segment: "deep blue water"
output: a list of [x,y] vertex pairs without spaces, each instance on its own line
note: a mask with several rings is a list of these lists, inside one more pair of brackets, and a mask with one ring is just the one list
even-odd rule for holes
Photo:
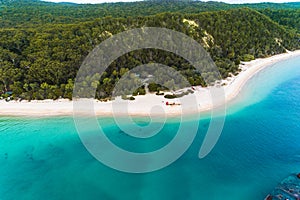
[[[219,141],[211,153],[203,159],[198,158],[199,149],[210,120],[206,119],[199,120],[199,129],[198,134],[192,145],[183,156],[167,168],[149,174],[130,174],[116,171],[105,166],[93,158],[86,150],[80,140],[71,117],[35,118],[0,117],[0,200],[21,199],[119,199],[129,200],[140,199],[144,200],[163,199],[199,199],[246,200],[263,199],[277,184],[280,180],[291,173],[300,172],[300,57],[276,64],[252,78],[238,98],[228,106],[228,113],[223,131]],[[141,140],[130,138],[114,125],[110,125],[111,118],[106,120],[105,132],[113,142],[126,149],[133,151],[150,151],[162,147],[172,139],[178,127],[177,123],[167,123],[161,133],[152,138]]]

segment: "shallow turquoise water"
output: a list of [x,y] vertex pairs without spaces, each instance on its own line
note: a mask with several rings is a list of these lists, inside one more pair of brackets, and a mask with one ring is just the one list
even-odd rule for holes
[[[141,199],[197,199],[247,200],[262,199],[282,179],[290,173],[300,171],[300,58],[298,57],[278,64],[265,70],[252,79],[237,99],[229,105],[224,129],[220,139],[211,153],[203,159],[198,159],[197,155],[206,130],[209,124],[209,119],[199,119],[199,132],[192,145],[182,157],[170,166],[162,170],[146,174],[129,174],[116,171],[105,166],[98,162],[86,151],[77,134],[72,117],[42,118],[22,118],[0,117],[0,200],[21,199],[118,199],[126,200]],[[152,138],[143,140],[133,139],[127,136],[114,125],[109,125],[110,119],[104,119],[106,133],[113,142],[126,149],[139,152],[145,152],[160,148],[171,140],[178,127],[178,123],[168,123],[160,134]],[[138,119],[139,123],[143,123],[143,119]]]

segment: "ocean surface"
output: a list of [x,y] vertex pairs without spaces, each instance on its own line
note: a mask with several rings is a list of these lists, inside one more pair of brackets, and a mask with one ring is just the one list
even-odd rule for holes
[[[69,117],[36,118],[24,117],[0,117],[0,200],[28,199],[33,200],[63,199],[140,200],[198,199],[235,200],[257,200],[262,199],[284,178],[291,173],[300,172],[300,57],[281,62],[264,70],[249,81],[237,99],[227,105],[227,116],[222,134],[217,144],[210,154],[202,159],[198,159],[198,152],[211,119],[204,116],[199,120],[199,128],[198,133],[191,147],[175,162],[162,170],[145,174],[132,174],[116,171],[102,164],[92,157],[82,144],[76,131],[73,119]],[[173,138],[180,123],[168,122],[158,135],[144,140],[130,137],[123,132],[109,119],[98,119],[102,122],[106,134],[112,142],[127,150],[139,152],[146,152],[161,148]],[[136,122],[142,125],[148,122],[144,119],[135,119]]]

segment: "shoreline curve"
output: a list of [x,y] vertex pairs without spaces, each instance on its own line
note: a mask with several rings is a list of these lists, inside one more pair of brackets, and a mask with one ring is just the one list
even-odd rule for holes
[[[128,109],[128,113],[114,113],[113,110],[119,110],[111,107],[114,106],[118,106],[117,101],[121,101],[117,98],[116,100],[108,102],[101,102],[97,100],[94,100],[94,107],[95,115],[99,117],[101,116],[106,117],[118,116],[145,117],[174,117],[182,115],[182,106],[178,105],[171,106],[166,104],[166,102],[178,102],[183,105],[184,103],[187,113],[192,115],[194,114],[207,112],[212,110],[217,107],[212,104],[210,94],[211,87],[205,88],[198,86],[194,86],[194,94],[190,94],[186,96],[173,100],[166,99],[162,96],[158,96],[154,94],[147,94],[143,96],[137,96],[134,101],[129,101],[121,100],[126,103],[127,103]],[[18,117],[27,116],[37,117],[66,116],[73,116],[73,101],[65,99],[60,99],[58,100],[34,100],[29,102],[27,101],[11,101],[7,102],[4,100],[0,100],[0,116],[20,116]],[[222,80],[220,84],[225,93],[225,101],[221,104],[225,104],[236,98],[246,83],[256,74],[267,67],[271,66],[281,61],[300,56],[300,50],[276,55],[266,58],[261,58],[253,60],[249,62],[244,62],[240,65],[241,71],[237,76],[228,77],[224,80]],[[195,110],[195,106],[189,106],[190,103],[195,101],[195,97],[198,103],[197,107],[199,108]],[[158,106],[162,108],[157,111],[155,111],[151,108]],[[190,89],[189,87],[182,90]]]

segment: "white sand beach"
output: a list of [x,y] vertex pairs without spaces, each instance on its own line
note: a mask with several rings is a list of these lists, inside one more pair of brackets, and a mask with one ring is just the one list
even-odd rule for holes
[[[95,115],[102,116],[122,115],[141,116],[179,115],[189,113],[195,113],[209,110],[216,106],[219,106],[235,98],[246,82],[255,74],[266,67],[270,66],[277,62],[288,59],[292,57],[300,56],[300,50],[297,51],[281,54],[266,58],[246,62],[240,65],[242,71],[238,75],[226,79],[221,82],[223,86],[207,88],[197,87],[193,87],[194,94],[192,94],[173,100],[166,99],[162,96],[158,96],[154,94],[149,94],[142,96],[137,96],[133,101],[117,99],[109,102],[101,102],[93,99]],[[61,99],[59,100],[46,100],[40,101],[34,100],[29,102],[27,101],[10,101],[0,100],[0,116],[64,116],[73,115],[73,102],[65,99]],[[225,101],[221,101],[213,104],[211,100],[211,95],[210,91],[216,88],[221,89],[224,93]],[[166,105],[166,102],[179,104],[181,105]]]

